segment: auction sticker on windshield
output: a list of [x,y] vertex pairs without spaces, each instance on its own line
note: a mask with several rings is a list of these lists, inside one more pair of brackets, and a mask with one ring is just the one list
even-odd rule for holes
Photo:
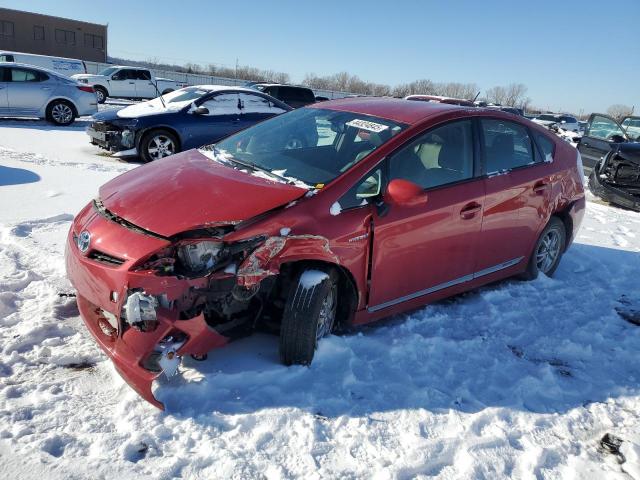
[[359,119],[355,119],[346,123],[347,126],[349,126],[365,130],[372,132],[377,133],[381,132],[389,128],[387,125],[385,125],[365,120]]

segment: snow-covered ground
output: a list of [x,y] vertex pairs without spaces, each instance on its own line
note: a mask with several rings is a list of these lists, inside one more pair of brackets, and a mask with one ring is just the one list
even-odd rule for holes
[[[640,479],[640,328],[625,321],[615,311],[621,296],[637,301],[640,272],[640,215],[605,205],[590,197],[581,235],[563,260],[554,279],[541,278],[533,282],[502,282],[344,336],[333,336],[322,342],[312,367],[285,367],[277,363],[277,337],[257,335],[210,354],[206,362],[185,361],[182,377],[160,384],[156,393],[169,407],[163,413],[139,398],[119,377],[82,325],[73,299],[59,295],[72,292],[63,268],[64,239],[74,214],[96,194],[99,184],[137,165],[111,160],[89,144],[81,121],[70,128],[57,128],[40,121],[0,121],[0,471],[8,478],[68,479],[129,478],[377,478],[465,478]],[[599,439],[607,432],[623,439],[624,464],[598,449]]]

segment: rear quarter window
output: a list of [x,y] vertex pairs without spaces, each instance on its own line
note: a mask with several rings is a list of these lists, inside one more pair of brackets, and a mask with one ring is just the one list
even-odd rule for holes
[[541,161],[549,162],[553,161],[553,157],[555,152],[555,143],[545,135],[541,133],[534,131],[532,134],[535,142],[537,145],[542,156]]

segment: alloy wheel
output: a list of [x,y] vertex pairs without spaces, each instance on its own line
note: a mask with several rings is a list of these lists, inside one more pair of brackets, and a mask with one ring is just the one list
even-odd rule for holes
[[154,160],[166,157],[171,155],[175,153],[175,147],[174,143],[170,138],[165,135],[156,135],[149,141],[148,148],[149,157],[150,157]]
[[73,111],[70,106],[64,103],[59,103],[54,105],[51,111],[51,116],[56,123],[60,124],[64,124],[68,123],[72,120],[73,116]]
[[335,319],[337,302],[336,301],[337,295],[336,286],[332,285],[327,294],[323,300],[318,317],[318,320],[316,334],[316,344],[322,338],[328,335],[332,330]]
[[536,263],[539,271],[546,274],[551,270],[557,259],[560,253],[560,247],[561,243],[560,234],[556,229],[550,229],[541,240],[536,251]]

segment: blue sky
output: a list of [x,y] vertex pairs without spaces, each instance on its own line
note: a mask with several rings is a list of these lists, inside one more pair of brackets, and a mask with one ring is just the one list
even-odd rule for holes
[[113,0],[98,4],[84,0],[0,0],[0,6],[109,24],[109,55],[134,59],[158,58],[171,62],[234,65],[237,57],[241,64],[291,73],[293,81],[300,81],[308,71],[322,75],[345,71],[367,80],[394,85],[422,78],[438,81],[476,82],[482,90],[514,82],[527,84],[533,104],[545,108],[575,112],[602,111],[612,104],[621,103],[640,109],[640,40],[640,0],[524,1],[472,1],[462,0],[377,2],[373,1],[255,1],[251,0],[218,2],[182,0],[129,1]]

